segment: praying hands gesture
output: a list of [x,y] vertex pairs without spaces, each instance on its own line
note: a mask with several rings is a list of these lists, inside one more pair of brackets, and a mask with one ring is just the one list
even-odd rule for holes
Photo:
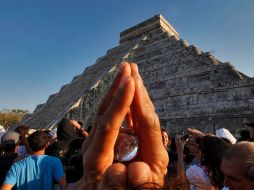
[[[164,175],[167,171],[168,155],[163,145],[162,140],[159,120],[140,75],[136,64],[122,63],[118,74],[114,80],[110,89],[100,104],[94,124],[91,132],[83,144],[83,160],[84,174],[83,178],[77,185],[75,189],[90,190],[101,189],[99,190],[112,189],[120,189],[124,190],[131,189],[136,189],[144,187],[154,188],[157,187],[163,187],[164,183]],[[114,163],[114,147],[118,134],[126,115],[131,117],[133,130],[135,130],[139,140],[139,147],[138,154],[135,159],[127,163]]]

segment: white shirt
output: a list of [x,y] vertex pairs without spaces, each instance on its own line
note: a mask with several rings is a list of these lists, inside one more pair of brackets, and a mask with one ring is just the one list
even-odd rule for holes
[[209,177],[210,176],[207,176],[202,167],[199,166],[199,164],[197,165],[193,165],[189,167],[186,171],[186,176],[190,184],[190,190],[197,190],[202,189],[198,187],[203,184],[211,184]]

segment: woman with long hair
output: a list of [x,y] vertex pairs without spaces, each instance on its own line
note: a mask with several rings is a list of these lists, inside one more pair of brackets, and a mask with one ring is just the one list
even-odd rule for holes
[[223,156],[223,154],[226,149],[228,145],[220,138],[213,136],[204,136],[201,140],[200,144],[200,148],[202,153],[201,158],[201,165],[203,168],[205,172],[209,177],[211,181],[211,184],[220,189],[223,188],[224,175],[221,170],[221,164]]
[[[201,137],[198,146],[201,153],[201,158],[199,163],[192,165],[184,172],[184,167],[183,156],[178,157],[178,165],[177,174],[179,178],[188,182],[191,190],[212,189],[219,189],[223,188],[224,175],[223,174],[220,167],[222,161],[223,153],[226,149],[228,145],[221,139],[215,136],[207,135]],[[178,136],[177,141],[177,146],[179,155],[182,155],[183,147],[186,142],[181,142],[181,140]]]

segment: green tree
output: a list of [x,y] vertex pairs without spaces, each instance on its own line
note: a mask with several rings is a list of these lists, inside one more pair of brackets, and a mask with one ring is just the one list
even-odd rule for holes
[[0,125],[5,126],[3,127],[7,128],[13,124],[21,121],[21,120],[25,114],[24,112],[19,112],[21,111],[17,112],[12,111],[8,112],[0,112]]

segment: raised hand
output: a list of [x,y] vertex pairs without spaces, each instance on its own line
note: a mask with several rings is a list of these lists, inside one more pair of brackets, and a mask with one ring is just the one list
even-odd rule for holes
[[[92,130],[83,145],[83,153],[84,177],[76,189],[84,189],[88,190],[101,189],[129,189],[144,186],[148,187],[163,186],[164,180],[164,174],[166,173],[168,161],[168,155],[162,143],[159,119],[155,111],[146,89],[140,76],[136,64],[122,63],[120,66],[120,70],[107,94],[101,102],[98,111]],[[114,147],[122,122],[126,117],[128,127],[132,127],[136,131],[139,141],[139,150],[136,159],[127,163],[114,163]]]

